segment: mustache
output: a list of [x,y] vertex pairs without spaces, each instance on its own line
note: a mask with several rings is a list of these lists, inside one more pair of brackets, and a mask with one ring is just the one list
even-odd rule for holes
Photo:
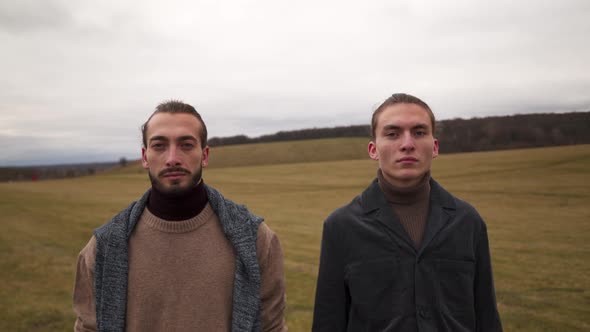
[[158,174],[158,176],[163,176],[168,173],[176,172],[180,172],[188,174],[190,174],[190,171],[184,168],[180,167],[173,167],[162,170]]

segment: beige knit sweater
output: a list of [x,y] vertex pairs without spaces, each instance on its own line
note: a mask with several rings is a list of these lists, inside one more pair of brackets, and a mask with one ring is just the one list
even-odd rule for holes
[[[182,221],[166,221],[157,217],[145,209],[129,241],[129,266],[126,325],[126,331],[231,331],[232,300],[235,264],[235,255],[232,245],[225,237],[218,219],[209,203],[204,210],[193,218]],[[286,331],[284,313],[286,305],[282,250],[278,238],[263,222],[258,228],[257,253],[261,275],[261,300],[262,306],[261,319],[263,331]],[[74,310],[77,316],[74,331],[96,331],[96,315],[93,288],[93,272],[97,241],[93,237],[79,255],[74,293]]]

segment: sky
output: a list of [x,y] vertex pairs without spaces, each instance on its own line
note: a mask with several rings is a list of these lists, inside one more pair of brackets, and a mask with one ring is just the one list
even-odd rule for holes
[[160,102],[176,98],[196,107],[207,124],[210,137],[223,137],[243,134],[252,137],[288,130],[369,124],[372,111],[390,95],[399,91],[416,95],[430,105],[438,119],[467,118],[524,113],[590,111],[590,0],[442,1],[433,0],[383,1],[310,0],[176,1],[0,0],[0,166],[60,164],[140,159],[141,153],[141,125]]

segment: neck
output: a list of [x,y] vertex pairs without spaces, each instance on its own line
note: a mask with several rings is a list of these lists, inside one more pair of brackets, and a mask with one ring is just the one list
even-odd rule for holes
[[178,221],[193,218],[201,212],[208,202],[208,199],[203,179],[199,183],[199,184],[184,194],[180,195],[169,195],[160,191],[153,186],[148,200],[147,207],[150,212],[159,218],[170,221]]
[[380,168],[378,171],[378,182],[381,189],[384,193],[388,201],[395,204],[412,204],[420,200],[427,199],[430,193],[430,186],[429,182],[430,178],[430,172],[428,172],[414,184],[409,186],[400,186],[392,184],[386,180]]

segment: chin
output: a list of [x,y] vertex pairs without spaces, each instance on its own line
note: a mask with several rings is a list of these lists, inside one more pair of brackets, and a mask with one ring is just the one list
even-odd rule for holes
[[416,172],[412,172],[414,173],[406,173],[399,176],[399,178],[406,182],[410,182],[420,180],[424,175],[424,173]]
[[201,180],[201,173],[199,172],[192,176],[187,178],[171,180],[163,179],[156,177],[150,173],[152,172],[148,173],[152,186],[160,192],[166,195],[173,196],[180,196],[185,194],[193,189]]
[[187,186],[171,186],[173,187],[169,187],[161,188],[160,191],[164,194],[170,196],[181,196],[185,194],[190,191],[191,188]]
[[420,177],[422,173],[416,170],[411,169],[407,169],[397,173],[397,177],[401,179],[410,180]]

